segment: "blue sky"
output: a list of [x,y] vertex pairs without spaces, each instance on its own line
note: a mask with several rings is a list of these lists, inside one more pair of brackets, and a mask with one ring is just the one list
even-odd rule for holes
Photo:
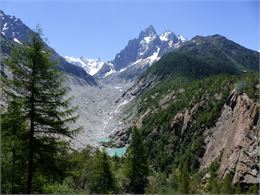
[[83,56],[91,58],[100,58],[104,60],[112,60],[116,54],[125,47],[129,39],[137,37],[140,31],[150,24],[154,26],[157,32],[161,33],[166,30],[171,30],[177,34],[181,34],[190,39],[196,35],[205,35],[220,34],[248,48],[256,50],[260,50],[260,28],[259,23],[260,1],[247,0],[241,1],[214,1],[210,0],[206,1],[156,0],[120,0],[91,0],[56,0],[52,1],[48,0],[0,0],[0,7],[6,14],[13,15],[19,18],[32,29],[38,24],[43,28],[43,32],[49,43],[57,52],[64,56],[65,55],[78,57]]

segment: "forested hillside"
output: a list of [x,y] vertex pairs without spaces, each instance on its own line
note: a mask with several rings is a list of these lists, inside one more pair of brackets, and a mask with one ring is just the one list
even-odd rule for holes
[[[259,53],[244,47],[220,35],[197,36],[187,41],[171,32],[166,32],[158,36],[152,26],[141,32],[138,39],[134,39],[134,47],[128,45],[113,61],[117,63],[115,75],[111,64],[101,63],[104,67],[99,76],[95,78],[86,73],[83,68],[68,62],[47,45],[39,27],[34,32],[17,20],[0,12],[1,16],[6,23],[1,40],[1,46],[3,54],[1,64],[1,85],[2,91],[0,100],[1,106],[1,194],[122,194],[198,194],[202,193],[217,194],[259,194],[259,166],[258,137],[260,126],[259,107],[260,84],[259,79]],[[124,75],[124,70],[135,82],[124,83],[120,80],[112,80],[113,76]],[[112,149],[126,149],[125,153],[110,153]],[[104,79],[104,75],[111,72],[111,77]],[[28,41],[24,33],[29,33]],[[112,81],[106,87],[104,83]],[[76,148],[75,143],[82,144]],[[131,52],[135,53],[128,59]],[[159,53],[160,47],[164,52]],[[126,86],[131,86],[125,91]],[[137,48],[136,52],[131,50]]]

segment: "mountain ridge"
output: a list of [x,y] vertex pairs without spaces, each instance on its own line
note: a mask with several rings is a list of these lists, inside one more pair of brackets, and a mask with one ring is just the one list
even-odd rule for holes
[[[3,53],[5,56],[9,56],[11,51],[11,47],[15,45],[20,45],[29,41],[30,37],[33,32],[33,30],[32,30],[19,19],[14,16],[7,15],[1,10],[0,9],[1,25],[1,46]],[[87,84],[94,86],[98,86],[95,80],[95,78],[90,75],[82,68],[68,62],[61,56],[52,48],[48,45],[46,44],[45,46],[47,50],[51,51],[52,52],[52,56],[51,57],[54,61],[58,61],[58,68],[68,74],[81,78],[85,80]]]
[[178,47],[187,40],[183,36],[179,35],[178,36],[174,33],[168,30],[159,35],[156,32],[153,26],[150,25],[140,32],[138,38],[136,38],[129,40],[125,48],[118,53],[113,60],[106,62],[100,70],[95,76],[100,79],[104,78],[108,81],[115,80],[132,81],[139,77],[150,65],[160,59],[162,55]]
[[105,62],[100,59],[101,58],[96,59],[92,59],[83,57],[84,56],[78,57],[76,57],[64,56],[65,60],[71,63],[79,66],[80,67],[84,68],[85,71],[92,76],[94,75],[101,69]]

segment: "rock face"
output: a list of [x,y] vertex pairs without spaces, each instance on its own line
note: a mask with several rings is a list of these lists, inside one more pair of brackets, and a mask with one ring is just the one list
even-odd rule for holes
[[[259,173],[258,162],[259,151],[257,138],[260,125],[259,118],[259,110],[260,106],[259,102],[254,101],[247,96],[247,94],[238,94],[233,90],[227,99],[214,126],[210,128],[206,128],[204,132],[205,142],[205,152],[201,160],[201,169],[207,168],[216,158],[220,157],[220,167],[218,173],[219,179],[223,180],[227,173],[233,173],[233,184],[240,183],[240,185],[246,188],[258,182],[257,177]],[[203,100],[189,109],[180,110],[172,119],[170,128],[176,134],[180,135],[193,125],[194,119],[194,115],[199,112],[200,108],[206,103]],[[129,140],[127,138],[130,134],[129,129],[121,129],[111,137],[118,145],[123,146],[127,144]],[[143,118],[148,117],[153,110],[149,109],[137,118],[132,118],[129,123],[133,126],[137,126],[138,128],[142,128]],[[167,105],[168,101],[174,101],[174,94],[177,93],[173,91],[159,101],[162,103],[161,107]],[[159,133],[160,129],[154,128],[148,136],[151,139],[156,139]],[[127,98],[131,94],[129,90],[123,97]],[[216,99],[220,97],[217,94]],[[132,93],[136,91],[132,89]]]
[[104,64],[102,68],[95,74],[95,78],[104,79],[108,82],[118,83],[124,81],[133,81],[143,74],[147,68],[155,62],[159,60],[161,56],[175,49],[180,47],[186,40],[182,35],[177,36],[174,32],[166,31],[159,36],[152,25],[150,25],[140,32],[139,36],[129,41],[126,47],[117,54],[114,59]]
[[239,182],[248,185],[257,183],[257,175],[259,171],[257,164],[258,164],[258,159],[259,151],[257,137],[259,129],[259,102],[252,101],[246,94],[238,95],[234,92],[233,92],[228,99],[222,110],[221,115],[213,128],[209,129],[205,132],[206,151],[201,162],[203,168],[207,167],[215,159],[220,156],[221,160],[218,174],[220,179],[224,178],[226,174],[230,172],[234,173],[233,182],[235,184]]
[[138,95],[143,91],[147,89],[152,86],[156,78],[155,76],[151,75],[150,75],[144,79],[142,79],[138,82],[134,83],[133,86],[130,87],[122,96],[119,100],[116,101],[118,101],[131,100]]

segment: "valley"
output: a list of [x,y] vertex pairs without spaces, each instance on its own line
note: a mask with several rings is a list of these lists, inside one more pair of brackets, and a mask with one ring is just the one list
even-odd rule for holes
[[130,39],[125,46],[110,60],[92,59],[87,56],[62,56],[43,39],[40,28],[36,32],[28,27],[18,18],[6,14],[0,10],[1,24],[1,82],[4,92],[0,98],[3,121],[3,174],[7,180],[3,183],[5,193],[95,193],[105,194],[116,193],[143,194],[193,194],[210,193],[214,194],[251,193],[259,192],[258,186],[259,166],[259,149],[258,142],[260,123],[259,111],[260,107],[259,52],[245,47],[220,34],[202,36],[197,35],[190,39],[169,30],[158,33],[152,25],[143,28],[135,38]]
[[73,145],[78,149],[84,148],[88,145],[99,146],[99,142],[107,138],[116,130],[121,129],[123,124],[118,121],[121,113],[120,110],[124,105],[121,103],[116,103],[117,100],[121,98],[122,94],[133,84],[131,83],[126,83],[114,85],[110,84],[102,83],[97,87],[93,86],[89,86],[84,80],[69,76],[68,76],[66,81],[69,89],[69,93],[74,97],[73,103],[78,106],[78,111],[76,112],[80,115],[77,125],[83,128],[82,132],[77,136],[76,140]]

